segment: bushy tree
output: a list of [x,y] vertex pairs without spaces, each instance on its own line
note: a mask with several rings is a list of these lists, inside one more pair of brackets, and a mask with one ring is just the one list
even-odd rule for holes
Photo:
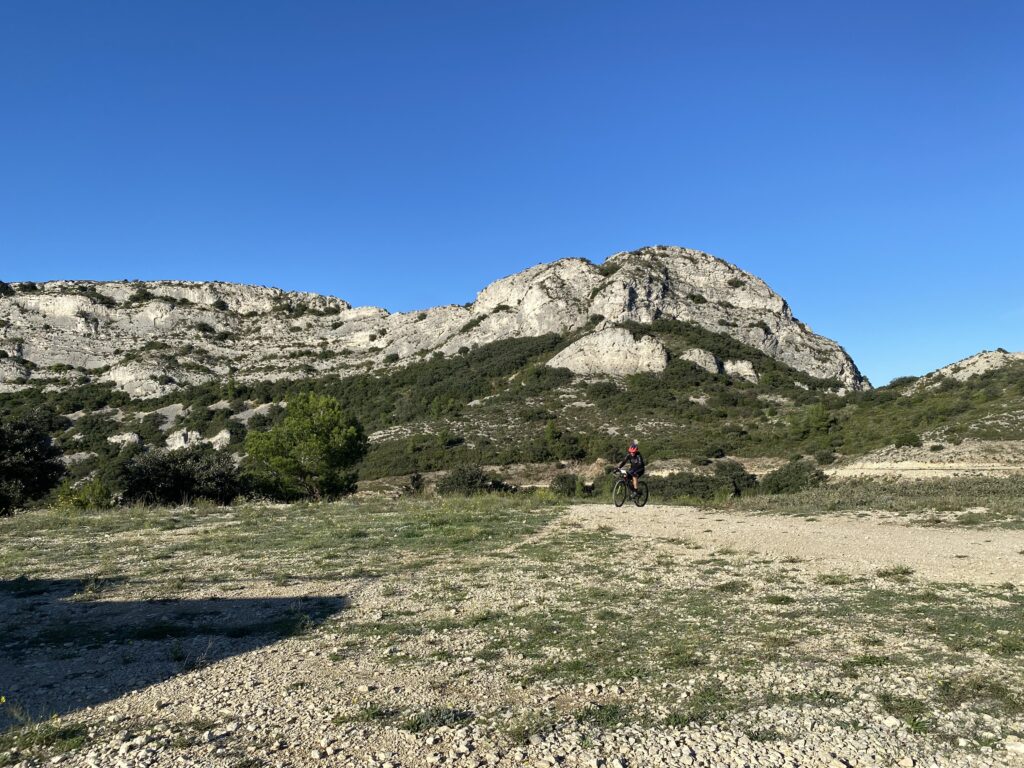
[[337,496],[355,491],[357,475],[353,468],[367,452],[367,438],[360,422],[345,412],[335,398],[307,392],[291,399],[280,423],[265,432],[250,432],[245,439],[246,454],[245,471],[259,490],[276,498],[291,499],[307,497],[320,498]]
[[137,454],[124,463],[119,472],[118,484],[121,488],[123,501],[168,504],[179,504],[202,498],[221,503],[228,503],[236,497],[240,490],[239,474],[231,456],[216,451],[206,444],[194,447],[176,450],[154,450]]
[[62,453],[52,442],[50,436],[44,426],[45,418],[40,415],[18,420],[8,418],[0,422],[0,515],[10,514],[13,510],[29,501],[40,498],[56,486],[64,472],[64,466],[60,459]]

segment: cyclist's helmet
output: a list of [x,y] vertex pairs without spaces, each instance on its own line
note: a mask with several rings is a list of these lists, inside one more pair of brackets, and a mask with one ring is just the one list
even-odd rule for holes
[[628,449],[629,454],[634,454],[638,452],[638,444],[636,440],[633,440]]

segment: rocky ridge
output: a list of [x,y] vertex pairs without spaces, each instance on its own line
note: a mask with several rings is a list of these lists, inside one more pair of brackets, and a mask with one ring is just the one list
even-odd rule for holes
[[1024,361],[1024,352],[1013,353],[1002,349],[992,351],[984,351],[943,367],[924,376],[915,383],[915,389],[925,386],[937,386],[946,378],[962,382],[983,374],[989,371],[996,370],[1020,361]]
[[[620,375],[665,367],[656,345],[640,344],[628,356],[621,353],[628,345],[616,325],[627,322],[645,324],[664,318],[686,321],[729,336],[816,378],[837,380],[843,389],[860,390],[870,386],[847,353],[836,342],[818,335],[794,317],[787,303],[760,279],[720,259],[696,250],[658,246],[615,254],[599,265],[575,257],[539,265],[488,285],[471,304],[443,306],[417,312],[391,313],[377,307],[355,307],[336,297],[229,283],[60,281],[13,284],[0,299],[0,386],[8,390],[35,383],[69,386],[86,380],[111,382],[134,397],[159,397],[181,386],[230,377],[243,381],[295,378],[331,373],[342,375],[403,365],[431,354],[454,355],[478,345],[506,339],[552,333],[579,335],[585,365],[567,354],[561,363],[583,375]],[[747,361],[704,361],[718,372],[750,378],[754,371]]]

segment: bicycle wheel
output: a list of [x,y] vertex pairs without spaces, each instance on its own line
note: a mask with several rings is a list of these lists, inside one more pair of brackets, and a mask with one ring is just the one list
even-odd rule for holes
[[625,502],[627,495],[626,483],[622,480],[620,480],[613,486],[612,498],[613,502],[616,507],[621,507]]
[[634,501],[637,507],[642,507],[647,503],[649,492],[646,482],[640,481],[638,484],[638,491],[634,499]]

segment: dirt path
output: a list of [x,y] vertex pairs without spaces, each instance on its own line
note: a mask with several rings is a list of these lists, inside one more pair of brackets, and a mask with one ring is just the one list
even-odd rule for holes
[[683,539],[708,550],[727,548],[753,552],[773,558],[800,557],[804,565],[817,572],[867,573],[895,565],[910,566],[918,577],[936,581],[987,584],[1008,582],[1024,586],[1024,531],[965,528],[946,529],[913,527],[886,520],[867,518],[838,517],[814,521],[797,517],[716,511],[689,507],[649,505],[642,509],[617,509],[608,503],[571,506],[569,516],[590,529],[605,525],[630,536],[654,539]]

